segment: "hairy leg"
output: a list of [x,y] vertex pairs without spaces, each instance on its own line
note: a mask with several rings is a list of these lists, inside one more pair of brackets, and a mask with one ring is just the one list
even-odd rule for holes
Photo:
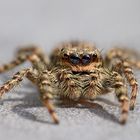
[[[137,53],[132,50],[123,49],[117,48],[115,48],[108,52],[108,53],[106,57],[106,62],[109,66],[109,64],[115,65],[113,66],[113,70],[119,72],[121,75],[124,74],[128,82],[132,89],[131,94],[130,106],[130,110],[133,110],[136,103],[136,99],[138,90],[138,84],[133,72],[132,67],[132,66],[139,67],[140,69],[139,65],[139,61],[134,61],[134,60],[139,57]],[[135,59],[133,59],[134,57]]]
[[56,114],[54,106],[51,101],[52,97],[53,98],[52,94],[52,90],[51,83],[49,79],[49,75],[47,70],[45,71],[43,71],[41,76],[40,79],[40,83],[38,85],[39,90],[41,95],[41,99],[44,106],[47,107],[48,110],[54,122],[54,123],[58,124],[59,122],[58,118]]
[[23,63],[27,60],[33,55],[35,55],[39,57],[44,65],[47,65],[48,64],[48,60],[41,50],[40,48],[33,46],[27,46],[23,48],[21,48],[17,51],[15,60],[12,61],[7,64],[5,64],[2,66],[0,66],[0,73],[2,73],[14,68],[19,65]]
[[131,87],[132,90],[131,91],[130,107],[130,110],[133,110],[135,106],[136,102],[136,100],[138,89],[138,84],[133,72],[133,71],[130,65],[127,61],[117,61],[113,67],[113,71],[114,70],[121,74],[124,73],[125,76],[128,82]]
[[15,60],[12,61],[7,64],[5,64],[1,66],[0,67],[0,73],[2,73],[14,68],[15,67],[21,64],[27,60],[27,58],[26,57],[22,57],[18,56]]
[[[41,92],[41,99],[43,103],[48,109],[48,110],[52,117],[55,123],[58,123],[59,122],[57,118],[57,116],[54,110],[54,108],[50,101],[50,100],[52,97],[51,93],[50,95],[51,88],[50,83],[47,82],[47,79],[43,79],[44,78],[46,78],[46,75],[44,74],[42,75],[42,79],[40,79],[39,79],[38,75],[37,75],[30,69],[24,69],[26,70],[21,70],[21,71],[16,73],[11,80],[10,80],[3,84],[4,85],[0,87],[0,97],[5,93],[10,91],[10,90],[18,85],[19,85],[19,84],[23,79],[25,77],[29,79],[31,81],[36,85],[39,87],[39,91]],[[46,88],[47,85],[47,90]]]
[[124,73],[127,79],[127,80],[129,83],[132,89],[131,93],[130,106],[130,110],[133,110],[135,106],[136,102],[136,100],[138,89],[138,84],[134,75],[131,67],[128,62],[124,61],[123,63],[123,67]]
[[140,69],[140,53],[138,53],[138,52],[128,48],[114,48],[109,51],[108,52],[106,55],[105,60],[105,65],[109,66],[114,58],[119,58],[121,60],[127,60],[127,61],[129,64],[130,65],[133,67]]
[[12,78],[12,79],[3,84],[0,88],[0,98],[4,93],[8,92],[13,88],[18,85],[19,85],[19,83],[24,79],[22,78],[27,77],[27,79],[29,75],[31,79],[31,76],[33,80],[32,73],[31,69],[23,69],[25,70],[21,70],[21,71],[16,73]]
[[36,46],[32,46],[34,45],[30,46],[32,45],[28,46],[24,46],[17,51],[17,56],[24,56],[25,55],[30,56],[34,55],[38,56],[38,57],[40,60],[44,65],[48,65],[48,58],[44,53],[42,49]]
[[127,89],[126,85],[124,84],[123,77],[116,72],[114,72],[114,82],[115,80],[113,87],[115,88],[115,92],[118,99],[121,105],[120,108],[121,106],[121,112],[120,123],[125,124],[127,120],[128,116],[129,106],[129,101]]

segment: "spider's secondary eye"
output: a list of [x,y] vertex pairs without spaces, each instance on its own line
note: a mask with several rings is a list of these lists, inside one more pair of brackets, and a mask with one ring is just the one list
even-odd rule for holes
[[77,56],[79,55],[73,54],[71,55],[70,56],[70,62],[73,64],[79,64],[80,62],[80,58]]
[[64,54],[64,58],[66,59],[70,56],[68,54]]
[[92,55],[92,58],[94,62],[97,58],[97,54],[96,53]]
[[82,58],[82,63],[85,64],[89,64],[91,61],[91,56],[87,54],[88,55],[84,55]]

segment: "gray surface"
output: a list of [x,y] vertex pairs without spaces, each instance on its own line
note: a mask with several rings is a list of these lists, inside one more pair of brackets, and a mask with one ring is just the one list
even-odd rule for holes
[[[137,48],[140,44],[140,7],[139,9],[140,1],[138,0],[108,0],[104,1],[98,0],[61,0],[57,1],[51,0],[8,0],[0,0],[0,19],[1,17],[0,26],[0,63],[8,62],[13,57],[13,53],[16,47],[16,46],[31,43],[40,44],[44,48],[46,52],[50,52],[51,48],[58,42],[65,40],[74,39],[88,40],[96,42],[98,47],[104,49],[103,51],[115,44],[122,44],[130,47]],[[21,85],[10,93],[5,95],[3,99],[0,103],[0,139],[9,140],[17,139],[19,140],[26,139],[35,140],[39,139],[44,140],[59,140],[74,139],[72,140],[82,139],[98,139],[96,140],[105,139],[112,140],[125,139],[129,140],[133,139],[136,140],[140,139],[140,95],[138,98],[135,111],[130,112],[128,122],[126,126],[122,126],[117,123],[117,119],[119,116],[119,110],[115,99],[115,103],[114,105],[114,98],[111,94],[102,101],[98,101],[98,105],[93,108],[65,108],[57,107],[56,111],[61,121],[60,125],[57,126],[52,124],[47,111],[41,104],[38,97],[38,93],[34,87],[26,79]],[[5,81],[17,70],[28,66],[24,65],[15,70],[0,76],[1,84]],[[137,78],[139,79],[139,75],[137,72]]]

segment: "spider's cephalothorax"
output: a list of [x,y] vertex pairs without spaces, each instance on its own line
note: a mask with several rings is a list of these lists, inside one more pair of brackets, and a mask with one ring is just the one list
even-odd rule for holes
[[[22,81],[23,77],[27,78],[35,84],[38,88],[40,92],[40,96],[43,103],[47,108],[53,119],[55,123],[58,123],[58,119],[53,106],[50,101],[53,97],[57,97],[61,100],[68,100],[72,101],[76,103],[82,103],[89,100],[96,99],[97,96],[102,95],[114,90],[114,93],[118,99],[121,105],[121,113],[120,122],[125,123],[127,119],[128,113],[129,108],[134,109],[136,97],[137,93],[138,85],[134,76],[131,66],[134,66],[140,68],[140,62],[136,63],[137,55],[132,51],[124,49],[118,48],[114,48],[107,53],[104,60],[100,52],[93,43],[73,41],[71,42],[67,42],[60,45],[54,50],[50,56],[49,62],[48,59],[40,49],[36,47],[31,47],[21,48],[17,53],[17,59],[7,64],[0,67],[0,72],[4,72],[11,69],[27,60],[31,62],[33,67],[28,69],[25,69],[15,74],[13,78],[0,87],[0,93],[1,97],[5,92],[7,92]],[[128,95],[125,77],[129,83],[132,88],[130,100]]]

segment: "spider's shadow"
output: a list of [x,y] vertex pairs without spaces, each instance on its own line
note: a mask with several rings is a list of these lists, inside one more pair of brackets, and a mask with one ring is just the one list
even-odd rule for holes
[[117,107],[118,105],[111,101],[107,99],[103,98],[97,98],[95,101],[97,102],[91,101],[84,101],[83,104],[82,102],[80,106],[78,106],[71,104],[73,105],[69,105],[63,104],[65,105],[61,104],[58,106],[61,108],[68,108],[72,107],[81,109],[83,108],[87,108],[90,112],[95,114],[100,117],[106,120],[108,120],[118,124],[119,122],[118,118],[113,114],[109,113],[104,107],[103,109],[103,106],[98,103],[101,102],[107,104],[111,106],[115,106]]
[[[13,99],[3,99],[1,103],[8,102],[13,102],[20,101],[23,103],[21,104],[15,105],[12,110],[13,112],[26,119],[41,123],[43,123],[54,124],[50,122],[52,121],[46,120],[41,119],[34,114],[30,112],[27,110],[25,109],[36,107],[41,107],[43,106],[39,98],[39,96],[37,92],[35,91],[34,93],[30,93],[24,94],[24,97],[22,99],[17,98]],[[76,106],[58,105],[59,108],[67,108],[71,107],[76,108],[88,108],[90,112],[94,113],[95,114],[104,119],[117,123],[119,123],[118,118],[104,109],[101,105],[97,103],[89,102],[87,101],[85,105],[83,106]],[[111,105],[116,106],[116,104],[106,99],[102,98],[98,98],[97,101],[103,102],[107,104],[113,106]],[[30,84],[24,84],[25,89],[30,88],[36,88]],[[24,92],[23,90],[21,93],[21,91],[18,93],[23,95],[23,93],[23,92],[26,93],[26,91]],[[9,79],[4,75],[3,74],[4,78],[3,76],[4,79]]]
[[38,93],[29,93],[29,95],[25,95],[25,97],[21,98],[7,99],[3,99],[1,102],[1,104],[4,104],[4,102],[20,102],[18,101],[23,102],[18,104],[14,106],[13,105],[12,111],[18,115],[26,119],[37,122],[41,123],[54,124],[50,122],[52,121],[40,119],[36,114],[32,113],[29,111],[28,110],[28,109],[36,107],[42,107],[42,104],[40,100],[38,99],[40,98],[34,95]]
[[[37,122],[41,123],[54,124],[50,122],[52,121],[50,120],[45,120],[42,118],[40,118],[36,115],[38,114],[34,114],[27,110],[27,109],[35,107],[43,107],[43,106],[39,98],[39,96],[35,96],[38,94],[36,93],[28,93],[30,94],[26,94],[21,100],[21,98],[7,99],[2,100],[3,103],[7,101],[10,102],[8,101],[13,102],[19,101],[23,102],[19,104],[14,106],[12,109],[13,112],[26,119]],[[91,102],[86,102],[86,105],[82,106],[66,105],[56,105],[60,108],[78,108],[80,109],[85,108],[89,109],[89,111],[104,119],[111,121],[115,123],[119,123],[118,118],[114,115],[110,113],[101,106],[100,104]],[[96,99],[103,102],[104,102],[110,105],[114,104],[114,103],[109,101],[109,100],[101,98]]]

